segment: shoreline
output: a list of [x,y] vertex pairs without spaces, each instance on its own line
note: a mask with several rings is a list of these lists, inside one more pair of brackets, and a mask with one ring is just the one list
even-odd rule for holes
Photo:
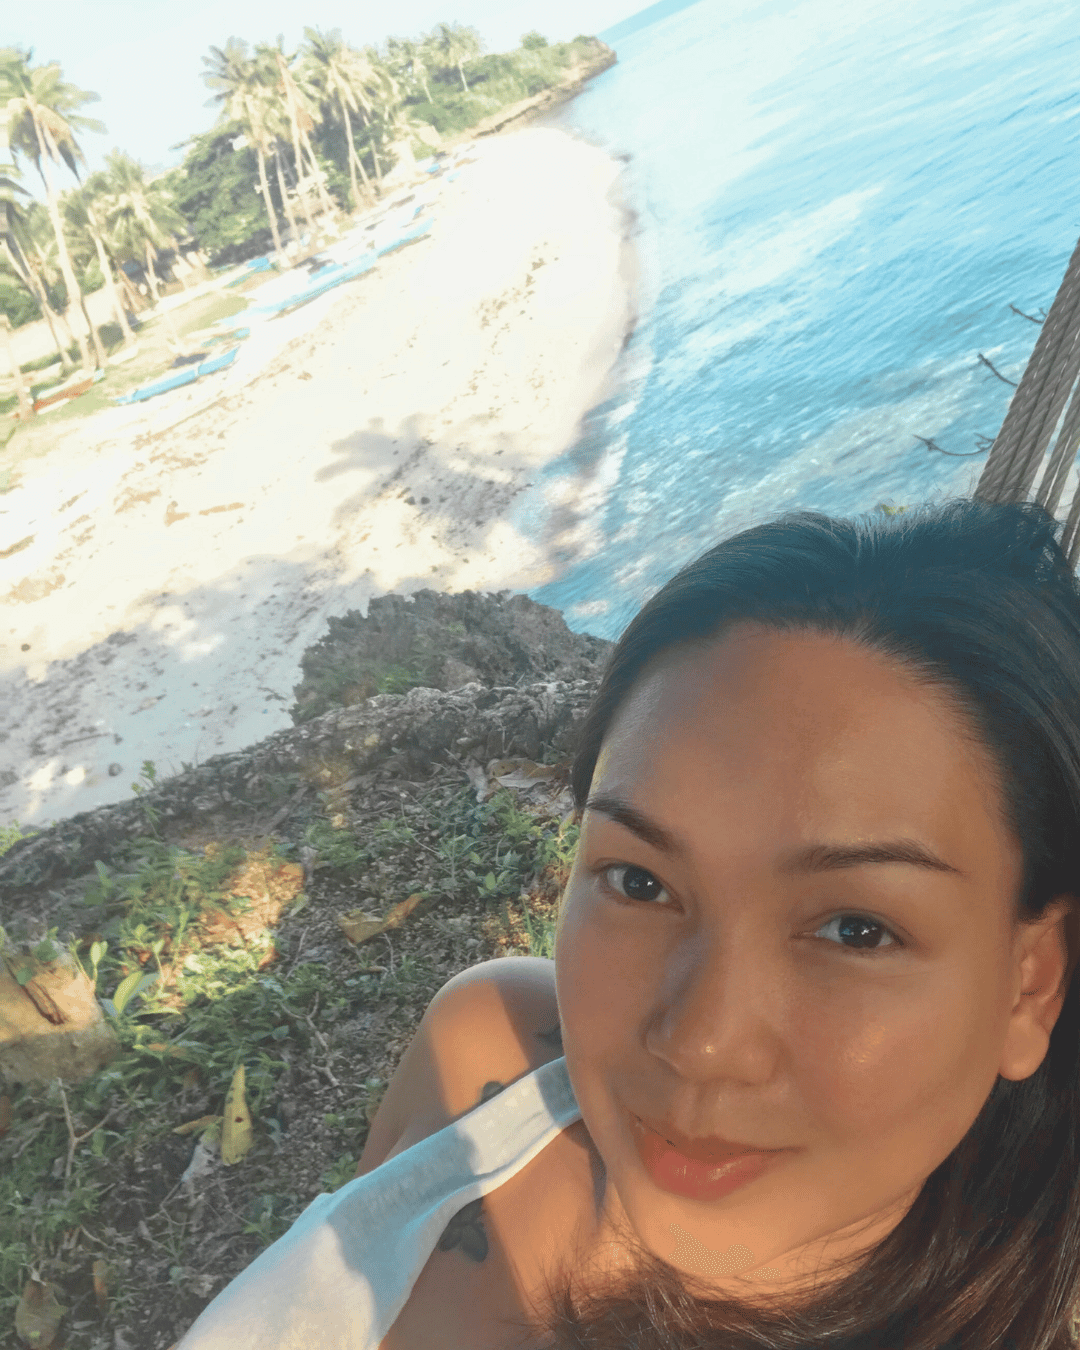
[[230,386],[180,421],[181,401],[171,394],[94,437],[94,417],[67,434],[3,501],[9,512],[29,505],[37,515],[34,544],[0,563],[10,619],[0,645],[0,680],[9,714],[0,795],[0,820],[36,826],[126,798],[146,759],[164,776],[292,726],[288,712],[303,650],[325,633],[326,619],[391,591],[530,590],[557,572],[549,540],[515,530],[507,516],[529,495],[541,470],[573,447],[589,411],[611,397],[638,312],[632,208],[622,198],[622,163],[564,131],[529,125],[479,139],[461,176],[433,202],[430,234],[381,260],[377,270],[275,323],[268,339],[279,348],[254,378]]

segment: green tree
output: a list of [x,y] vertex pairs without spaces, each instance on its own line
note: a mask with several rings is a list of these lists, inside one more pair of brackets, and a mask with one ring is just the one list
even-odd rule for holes
[[537,50],[545,48],[549,45],[547,39],[537,30],[532,30],[521,37],[521,48],[528,50]]
[[260,200],[257,153],[240,122],[228,120],[184,143],[183,164],[165,174],[160,182],[169,188],[176,206],[186,222],[188,231],[215,262],[228,263],[252,256],[254,250],[265,252],[273,248],[274,242],[268,221],[268,212],[274,205]]
[[427,102],[432,104],[433,100],[427,80],[427,42],[422,40],[418,41],[391,37],[386,39],[386,48],[389,61],[404,73],[417,80],[423,90]]
[[[39,316],[40,304],[32,273],[24,255],[29,244],[28,221],[29,194],[19,180],[22,176],[15,164],[0,162],[0,254],[5,265],[4,276],[8,284],[13,278],[16,290],[23,293],[16,299],[17,308],[14,313],[8,303],[2,306],[15,325]],[[5,285],[5,293],[10,294],[9,285]]]
[[365,55],[348,47],[337,28],[324,35],[318,28],[305,27],[304,34],[306,42],[305,55],[310,71],[310,83],[329,101],[337,100],[347,140],[348,163],[354,208],[359,209],[361,202],[355,171],[359,168],[368,201],[372,201],[372,189],[362,162],[356,151],[351,123],[351,114],[362,110],[369,118],[373,110],[367,91],[377,86],[377,74]]
[[210,102],[221,105],[220,120],[238,123],[257,153],[260,189],[268,218],[276,254],[280,258],[284,257],[275,213],[266,176],[266,157],[270,150],[271,135],[267,125],[266,62],[248,55],[247,42],[231,36],[223,49],[211,46],[209,55],[201,59],[208,68],[203,74],[203,81],[216,92]]
[[[78,163],[85,161],[75,133],[86,130],[105,132],[101,122],[82,116],[77,109],[101,97],[63,81],[60,63],[32,67],[33,50],[13,47],[0,49],[0,104],[5,104],[7,141],[16,155],[32,160],[42,178],[69,304],[81,306],[99,366],[104,365],[104,355],[96,329],[89,318],[66,245],[56,189],[52,177],[52,165],[62,162],[78,177]],[[86,339],[76,326],[76,336],[85,366],[91,365]]]
[[66,294],[53,227],[46,207],[36,200],[20,211],[15,228],[8,236],[7,252],[16,273],[29,288],[50,329],[54,344],[60,355],[62,373],[66,375],[76,369],[69,350],[77,344],[64,312]]
[[[255,48],[257,56],[268,64],[272,60],[277,70],[277,91],[287,111],[291,128],[299,192],[309,228],[314,229],[308,198],[308,176],[312,180],[326,216],[326,224],[332,224],[334,212],[324,181],[325,176],[317,160],[310,139],[310,134],[315,125],[314,106],[317,96],[297,76],[292,67],[297,54],[285,54],[282,37],[280,35],[276,46],[261,44]],[[310,176],[306,171],[306,165],[310,165]]]
[[[18,194],[26,195],[26,190],[17,181],[18,171],[14,165],[0,163],[0,234],[6,258],[10,260],[12,270],[19,276],[8,242],[9,235],[13,238],[19,227],[21,210]],[[6,350],[15,385],[20,419],[27,420],[33,415],[32,402],[25,386],[10,336],[11,322],[8,313],[0,311],[0,326],[3,330]]]
[[162,248],[176,248],[175,231],[185,232],[185,222],[161,183],[147,182],[143,166],[128,154],[115,150],[106,159],[105,180],[102,205],[108,237],[117,257],[124,261],[136,261],[144,266],[155,307],[159,302],[155,264]]
[[464,92],[469,93],[463,70],[464,63],[480,55],[482,48],[482,43],[478,32],[473,28],[456,23],[451,26],[440,22],[432,36],[433,46],[442,58],[448,68],[456,68],[459,74]]
[[109,295],[114,316],[122,331],[124,348],[129,347],[135,340],[113,271],[114,262],[110,256],[105,237],[105,214],[108,210],[111,187],[108,173],[100,171],[91,176],[79,191],[65,195],[63,202],[64,215],[69,231],[90,243],[93,249]]

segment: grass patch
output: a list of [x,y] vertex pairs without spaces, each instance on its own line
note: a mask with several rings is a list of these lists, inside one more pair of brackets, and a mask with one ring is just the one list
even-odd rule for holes
[[[31,1271],[52,1282],[67,1313],[60,1333],[67,1350],[93,1350],[121,1332],[132,1345],[168,1347],[221,1288],[285,1230],[315,1195],[350,1181],[386,1085],[432,997],[451,975],[479,961],[508,953],[552,955],[558,900],[576,845],[577,828],[560,825],[561,808],[525,804],[505,788],[483,803],[448,770],[423,786],[386,778],[357,790],[321,793],[287,835],[256,839],[224,834],[201,843],[170,833],[145,799],[145,834],[71,890],[68,930],[34,928],[39,910],[4,918],[15,940],[45,949],[66,946],[104,1000],[121,1046],[116,1060],[85,1082],[9,1088],[11,1126],[0,1138],[0,1327],[13,1328],[14,1310]],[[255,1139],[250,1152],[232,1167],[221,1164],[216,1143],[225,1095],[237,1065],[244,1064]],[[336,915],[360,906],[377,918],[417,893],[422,900],[400,925],[357,947],[346,941]],[[0,836],[0,852],[24,835],[15,824]],[[204,1169],[186,1184],[181,1181],[198,1152]],[[143,797],[155,778],[146,764],[137,795]],[[94,1269],[108,1287],[104,1304],[94,1290]]]
[[216,296],[208,303],[202,306],[192,305],[192,313],[181,323],[177,324],[178,332],[183,336],[239,314],[248,307],[248,301],[241,295]]

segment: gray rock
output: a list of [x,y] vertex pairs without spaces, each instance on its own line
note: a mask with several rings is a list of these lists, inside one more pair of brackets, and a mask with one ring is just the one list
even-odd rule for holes
[[599,681],[582,679],[569,682],[552,681],[516,687],[487,688],[477,682],[452,691],[417,687],[404,694],[380,694],[356,706],[335,708],[310,721],[279,732],[242,751],[214,757],[181,774],[160,781],[142,796],[74,816],[19,842],[0,858],[0,901],[12,901],[93,871],[95,860],[109,861],[125,843],[147,832],[146,806],[157,812],[163,833],[171,826],[218,820],[233,810],[272,809],[284,785],[291,790],[304,785],[322,792],[373,771],[420,782],[438,765],[459,765],[467,755],[482,762],[508,758],[570,757]]
[[453,691],[475,681],[492,688],[546,680],[598,679],[613,645],[591,635],[571,632],[559,611],[539,604],[522,594],[465,592],[451,595],[424,589],[408,597],[393,594],[371,599],[366,617],[358,609],[329,620],[327,634],[304,653],[301,662],[303,678],[294,690],[296,701],[291,711],[294,722],[303,723],[335,706],[352,706],[379,693],[401,693],[414,686]]

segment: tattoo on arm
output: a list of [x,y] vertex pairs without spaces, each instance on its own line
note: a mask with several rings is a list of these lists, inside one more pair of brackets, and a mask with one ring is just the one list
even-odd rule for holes
[[[482,1216],[483,1196],[462,1208],[450,1221],[438,1242],[438,1250],[445,1252],[457,1247],[475,1263],[483,1262],[488,1254],[489,1248]],[[505,1089],[506,1084],[493,1080],[486,1083],[481,1091],[479,1104],[483,1104]]]
[[[438,1250],[445,1252],[457,1247],[474,1262],[479,1263],[485,1261],[489,1248],[483,1221],[483,1196],[462,1208],[450,1221],[438,1242]],[[562,1050],[561,1025],[558,1021],[547,1031],[537,1033],[538,1039],[547,1047]],[[478,1104],[483,1104],[505,1089],[506,1084],[493,1080],[484,1084]]]
[[561,1025],[557,1020],[552,1029],[545,1032],[541,1032],[537,1033],[538,1038],[546,1047],[562,1049]]

